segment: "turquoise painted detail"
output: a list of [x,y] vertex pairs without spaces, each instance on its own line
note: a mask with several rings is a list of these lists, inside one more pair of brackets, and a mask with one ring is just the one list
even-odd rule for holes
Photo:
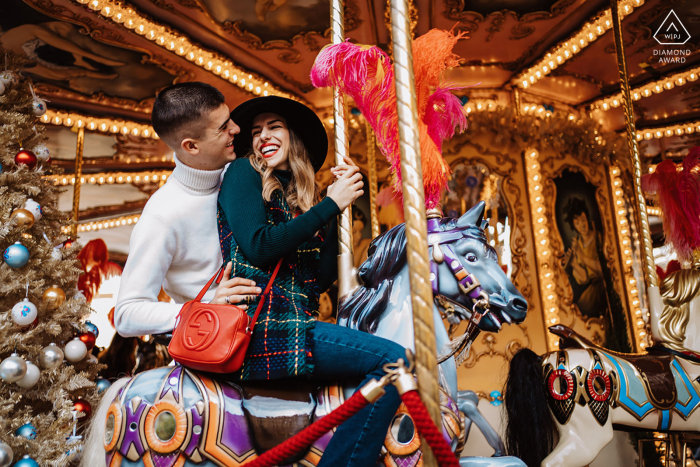
[[[675,359],[671,364],[672,372],[674,376],[676,386],[678,394],[678,400],[674,408],[677,411],[686,419],[690,414],[700,403],[700,396],[682,367]],[[681,402],[681,394],[689,396],[684,398],[685,402]]]
[[501,392],[497,390],[493,390],[489,395],[492,399],[491,399],[490,403],[495,406],[499,406],[502,404],[502,400],[500,400],[501,396]]
[[619,393],[619,403],[634,414],[639,418],[643,418],[655,409],[647,397],[643,384],[637,377],[633,369],[629,363],[602,352],[614,366],[617,372],[620,386]]
[[661,430],[666,430],[669,428],[670,416],[670,411],[668,410],[663,410],[662,412],[661,410],[662,417],[661,426]]

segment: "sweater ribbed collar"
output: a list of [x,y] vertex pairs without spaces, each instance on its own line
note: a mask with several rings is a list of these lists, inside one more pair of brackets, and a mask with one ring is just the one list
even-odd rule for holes
[[176,166],[173,171],[172,176],[185,187],[200,193],[209,193],[219,188],[221,179],[221,175],[224,169],[210,170],[199,170],[186,165],[173,155]]

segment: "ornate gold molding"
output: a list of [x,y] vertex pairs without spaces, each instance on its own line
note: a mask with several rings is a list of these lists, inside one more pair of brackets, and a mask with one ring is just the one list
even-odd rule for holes
[[510,40],[518,40],[530,36],[536,29],[530,24],[536,21],[553,19],[559,16],[565,12],[567,8],[574,4],[576,0],[560,0],[552,5],[549,11],[541,11],[521,14],[508,10],[494,11],[485,16],[481,13],[475,11],[465,10],[468,6],[466,0],[444,0],[445,9],[443,14],[447,19],[459,21],[466,26],[459,28],[472,33],[477,31],[480,23],[484,23],[489,18],[493,18],[491,25],[487,29],[488,35],[486,41],[490,41],[494,33],[501,31],[507,16],[513,17],[517,22],[511,29]]
[[521,348],[531,348],[531,342],[527,330],[527,326],[520,324],[518,327],[522,332],[526,342],[524,343],[517,339],[514,339],[507,342],[503,350],[499,350],[495,347],[498,342],[494,333],[485,333],[480,341],[486,348],[478,352],[474,351],[470,351],[463,365],[465,368],[472,368],[484,357],[494,358],[495,357],[502,357],[507,363]]

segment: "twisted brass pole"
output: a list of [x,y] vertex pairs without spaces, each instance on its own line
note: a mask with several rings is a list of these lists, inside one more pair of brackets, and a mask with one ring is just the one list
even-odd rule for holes
[[367,144],[367,155],[369,170],[369,185],[370,205],[371,227],[371,237],[374,238],[380,234],[380,228],[378,219],[377,202],[377,191],[378,193],[377,181],[375,137],[371,126],[367,120],[365,120]]
[[77,137],[75,167],[75,182],[73,188],[73,198],[72,215],[74,223],[71,227],[71,238],[76,241],[77,237],[77,233],[79,216],[79,209],[81,185],[83,157],[84,139],[84,127],[81,126],[78,130]]
[[[357,282],[352,271],[354,266],[352,232],[352,216],[351,207],[347,207],[340,215],[338,221],[338,243],[339,247],[338,264],[338,302],[356,287]],[[349,155],[349,144],[345,105],[342,94],[338,89],[334,87],[334,123],[335,161],[336,165],[344,164],[344,157]],[[333,45],[344,42],[344,0],[332,0],[330,8],[331,20],[331,36]]]
[[625,55],[617,0],[611,0],[611,5],[614,35],[622,97],[628,143],[633,166],[633,180],[638,220],[640,227],[643,253],[642,257],[647,287],[657,287],[657,279],[652,251],[652,245],[645,198],[641,189],[641,165],[638,148],[632,103],[628,78],[627,67]]
[[[611,10],[613,22],[614,41],[616,50],[627,136],[628,144],[633,166],[633,185],[635,201],[634,206],[635,221],[639,226],[642,249],[641,259],[643,267],[650,314],[660,318],[663,307],[655,269],[655,262],[653,257],[651,236],[646,207],[646,202],[641,187],[641,166],[634,119],[634,114],[628,78],[626,59],[624,53],[624,44],[621,27],[621,22],[617,0],[611,0]],[[652,338],[658,341],[659,335],[656,325],[659,319],[649,319],[652,324],[651,330]]]
[[[434,328],[432,288],[429,279],[430,274],[429,265],[423,177],[421,163],[412,51],[407,0],[391,0],[391,13],[393,48],[401,159],[402,188],[404,201],[404,214],[406,221],[407,255],[410,274],[410,285],[412,302],[417,376],[420,395],[436,425],[441,427],[441,415],[439,400],[435,335]],[[426,466],[436,465],[432,453],[423,460]],[[426,450],[427,444],[422,443],[422,449]]]

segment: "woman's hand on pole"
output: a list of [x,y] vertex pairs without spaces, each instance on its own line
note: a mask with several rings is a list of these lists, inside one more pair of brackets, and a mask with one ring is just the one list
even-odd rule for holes
[[344,164],[341,164],[330,169],[332,174],[338,179],[351,167],[356,167],[355,163],[353,162],[351,158],[347,156],[343,156],[344,160]]
[[341,211],[342,211],[352,204],[356,199],[364,194],[362,176],[357,166],[352,165],[343,168],[344,172],[328,189],[327,194],[338,206]]
[[236,305],[242,309],[247,309],[246,303],[262,292],[261,288],[255,286],[255,282],[251,280],[236,277],[230,278],[233,263],[229,262],[225,268],[222,280],[218,286],[213,300],[210,302],[213,304],[226,305],[224,304]]

